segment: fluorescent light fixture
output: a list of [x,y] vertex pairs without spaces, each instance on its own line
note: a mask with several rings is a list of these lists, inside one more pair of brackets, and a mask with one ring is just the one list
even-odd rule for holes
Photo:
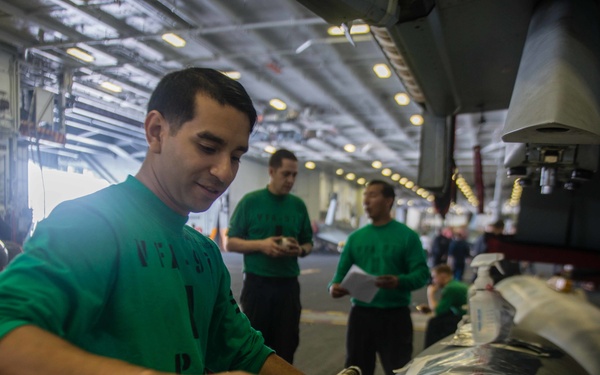
[[310,169],[308,170],[312,170],[315,169],[316,165],[315,163],[311,161],[307,161],[305,164],[305,168]]
[[239,80],[241,77],[241,73],[238,71],[222,71],[221,73],[230,78],[234,80]]
[[277,149],[273,146],[272,145],[268,145],[264,147],[264,151],[270,154],[274,154],[275,153]]
[[410,99],[408,95],[405,93],[397,93],[394,98],[397,103],[402,106],[405,106],[409,104],[410,103]]
[[422,116],[418,114],[417,114],[410,116],[410,121],[413,125],[418,126],[422,125],[424,122],[424,120]]
[[347,144],[343,147],[346,152],[351,153],[355,152],[356,150],[356,146],[352,144]]
[[66,52],[70,55],[76,58],[85,62],[93,62],[95,58],[90,54],[78,48],[72,47],[73,48],[68,48]]
[[378,160],[374,160],[376,161],[373,161],[371,165],[372,165],[372,167],[376,169],[380,169],[382,166],[382,162]]
[[391,176],[392,172],[391,169],[387,168],[384,168],[381,172],[383,176],[387,176],[385,177]]
[[281,100],[276,98],[270,100],[269,103],[272,107],[278,110],[284,110],[287,108],[287,104]]
[[383,79],[384,78],[389,78],[391,75],[391,71],[389,67],[385,64],[376,64],[373,66],[373,70],[378,77]]
[[122,87],[118,85],[111,82],[105,81],[104,81],[99,85],[103,88],[109,91],[116,93],[120,93],[123,91]]
[[352,181],[356,178],[356,175],[353,173],[349,173],[346,175],[346,179]]
[[162,35],[162,39],[173,46],[179,48],[183,47],[186,45],[186,41],[184,39],[177,35],[173,33],[166,33]]
[[[349,32],[353,35],[358,34],[366,34],[370,32],[370,29],[369,25],[365,24],[357,24],[352,26]],[[336,36],[343,36],[344,32],[342,28],[337,26],[332,26],[327,31],[329,35]]]
[[337,174],[335,175],[339,175],[337,176],[343,175],[344,171],[344,170],[340,168],[338,169],[337,169],[335,173]]

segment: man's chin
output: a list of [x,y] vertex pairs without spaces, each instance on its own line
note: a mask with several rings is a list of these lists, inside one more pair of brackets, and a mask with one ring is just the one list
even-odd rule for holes
[[215,201],[216,200],[211,200],[213,201],[208,201],[196,204],[190,211],[190,212],[194,213],[198,213],[207,211],[212,206]]

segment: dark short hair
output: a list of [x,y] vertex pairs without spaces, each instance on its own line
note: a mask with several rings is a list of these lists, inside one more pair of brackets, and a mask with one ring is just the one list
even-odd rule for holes
[[453,272],[451,267],[447,264],[441,264],[437,265],[431,270],[437,274],[443,273],[449,275],[453,275]]
[[394,198],[395,200],[395,192],[394,187],[390,184],[384,181],[380,180],[371,180],[368,184],[367,186],[375,185],[379,185],[382,186],[382,195],[386,198]]
[[271,156],[269,160],[269,167],[271,167],[276,169],[280,167],[283,163],[283,159],[287,159],[295,161],[297,161],[297,159],[294,153],[286,149],[280,149],[271,155]]
[[213,99],[222,105],[229,105],[246,114],[249,120],[250,131],[252,131],[257,118],[257,113],[247,92],[241,84],[218,71],[213,69],[193,67],[170,73],[163,77],[154,90],[148,102],[147,112],[154,110],[158,111],[169,122],[173,133],[177,132],[183,123],[189,121],[195,117],[196,101],[196,94],[201,93]]

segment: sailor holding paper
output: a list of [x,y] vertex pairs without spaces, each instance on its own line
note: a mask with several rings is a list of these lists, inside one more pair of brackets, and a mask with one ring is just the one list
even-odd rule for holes
[[403,366],[411,360],[412,351],[413,331],[409,308],[412,291],[424,287],[430,275],[418,233],[392,218],[391,211],[395,198],[394,187],[384,181],[374,180],[368,184],[363,196],[363,205],[372,222],[350,234],[341,254],[337,270],[330,284],[329,291],[333,298],[338,298],[350,293],[352,305],[349,316],[346,340],[346,366],[359,366],[363,375],[373,375],[375,366],[375,357],[378,352],[386,375],[392,375],[394,370]]

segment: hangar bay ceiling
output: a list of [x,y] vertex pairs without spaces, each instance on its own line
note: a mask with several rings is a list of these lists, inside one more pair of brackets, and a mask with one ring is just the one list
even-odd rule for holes
[[[299,2],[288,0],[177,1],[173,0],[0,0],[0,42],[15,49],[19,55],[22,99],[21,133],[25,135],[41,122],[30,110],[33,97],[41,98],[47,91],[56,110],[47,122],[48,134],[40,138],[40,152],[58,166],[86,166],[111,179],[110,171],[101,162],[106,156],[136,162],[143,160],[146,148],[142,127],[146,103],[153,88],[161,77],[170,71],[190,66],[202,66],[241,74],[239,80],[247,89],[261,117],[252,138],[248,158],[266,163],[268,146],[293,150],[303,163],[313,161],[316,169],[333,175],[339,168],[344,171],[340,179],[353,172],[356,179],[384,178],[398,181],[398,191],[403,197],[419,198],[414,187],[407,189],[400,181],[417,183],[421,152],[420,141],[422,127],[411,124],[411,116],[422,114],[428,103],[415,97],[415,91],[405,85],[389,54],[384,53],[385,40],[376,37],[377,27],[366,34],[353,34],[352,39],[328,34],[329,23]],[[497,181],[501,181],[506,199],[512,184],[498,169],[505,152],[499,133],[504,123],[506,103],[498,104],[497,97],[456,110],[455,161],[459,172],[473,189],[475,184],[474,146],[481,149],[483,182],[486,203],[492,199]],[[464,45],[464,62],[461,72],[483,73],[477,68],[498,58],[498,53],[507,53],[506,49],[494,50],[482,40],[471,47]],[[522,12],[525,28],[513,32],[510,52],[512,60],[520,55],[531,2],[513,2],[505,9]],[[462,38],[483,25],[483,19],[463,17],[457,20],[464,28]],[[389,78],[378,78],[372,68],[377,64],[385,64],[393,71]],[[174,34],[185,41],[185,46],[176,47],[163,40],[164,34]],[[517,67],[505,65],[505,75],[511,87]],[[274,109],[269,103],[274,97],[288,105],[285,110]],[[447,13],[460,11],[448,1],[437,3]],[[409,93],[410,103],[400,106],[394,96]],[[493,81],[484,76],[476,84],[489,86]],[[399,3],[421,3],[424,12],[431,1],[404,2]],[[449,47],[460,45],[464,40],[449,40]],[[352,153],[343,149],[348,144],[356,146]],[[372,166],[373,161],[381,162],[377,169]],[[480,55],[468,55],[478,48]],[[391,173],[382,176],[385,168]]]

